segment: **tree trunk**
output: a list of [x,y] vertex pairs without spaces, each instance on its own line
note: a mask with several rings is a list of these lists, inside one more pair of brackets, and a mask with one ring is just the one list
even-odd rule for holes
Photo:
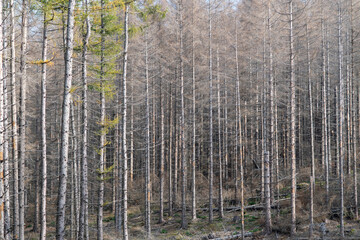
[[181,197],[182,195],[181,203],[182,209],[181,226],[183,229],[187,229],[186,216],[186,167],[185,144],[185,113],[184,90],[184,77],[183,54],[184,50],[183,43],[183,14],[182,16],[183,9],[182,0],[179,0],[179,24],[180,46],[180,80],[181,84],[180,88],[181,96],[181,113],[180,122],[181,152],[181,185],[182,183],[181,192]]
[[272,230],[271,215],[271,205],[270,186],[270,170],[269,153],[267,152],[265,152],[264,162],[265,164],[265,232],[266,234],[270,234]]
[[313,106],[312,99],[311,68],[310,47],[310,45],[308,33],[308,27],[306,24],[307,51],[308,83],[309,105],[310,120],[311,140],[311,162],[310,183],[310,214],[309,219],[310,217],[309,232],[309,238],[311,239],[313,235],[314,225],[314,201],[315,179],[315,138],[314,127]]
[[16,72],[15,65],[16,60],[15,49],[15,24],[14,1],[10,0],[10,61],[10,65],[11,103],[11,124],[12,146],[13,170],[13,180],[14,178],[13,190],[14,194],[13,199],[13,228],[12,226],[14,236],[13,237],[18,240],[20,231],[19,226],[19,181],[18,183],[19,178],[18,173],[19,175],[18,168],[18,149],[17,145],[18,139],[17,113],[17,108],[16,81],[15,70]]
[[97,240],[103,240],[103,216],[104,194],[104,182],[105,160],[105,128],[106,130],[105,121],[105,117],[106,113],[105,106],[106,108],[105,95],[105,76],[104,70],[105,60],[104,56],[105,46],[105,4],[104,0],[101,0],[101,14],[100,19],[101,23],[100,28],[100,131],[99,162],[98,175],[99,187],[98,191],[97,222]]
[[75,0],[69,0],[68,8],[67,31],[66,37],[65,60],[65,74],[62,113],[61,137],[60,160],[60,174],[59,181],[60,179],[58,194],[57,212],[56,235],[56,240],[61,240],[65,239],[65,220],[66,200],[67,178],[67,170],[69,143],[69,123],[70,107],[71,93],[70,93],[72,82],[72,66],[73,60],[72,56],[73,50],[73,42],[74,36],[73,32],[74,28],[74,12]]
[[344,103],[345,105],[344,98],[344,84],[342,68],[343,60],[343,56],[342,33],[342,16],[341,1],[339,0],[338,3],[338,45],[339,77],[339,128],[339,150],[338,148],[339,154],[339,173],[340,195],[340,233],[343,238],[344,236],[344,216],[343,218],[344,212],[344,174],[343,170],[344,156],[344,147],[343,143],[344,139],[343,133],[344,117]]
[[122,198],[123,204],[123,239],[128,240],[128,215],[127,211],[128,211],[127,207],[128,193],[127,185],[128,181],[127,152],[127,127],[126,129],[127,121],[127,81],[127,68],[128,52],[129,30],[129,3],[126,3],[125,6],[124,32],[125,33],[124,46],[123,70],[123,112],[122,116],[123,124],[122,129],[123,133],[122,136],[123,140],[122,144],[123,162],[123,194]]
[[[46,200],[47,192],[47,153],[46,134],[47,136],[46,127],[46,113],[47,91],[47,77],[46,72],[47,68],[46,63],[43,63],[41,73],[41,212],[40,214],[41,218],[40,223],[41,221],[40,240],[46,240],[47,224],[46,218],[47,214],[46,212],[47,198]],[[45,62],[47,55],[47,24],[48,26],[46,10],[44,11],[43,26],[43,32],[42,55],[42,61]]]
[[291,161],[291,193],[291,234],[293,237],[296,232],[296,145],[295,147],[296,141],[296,93],[295,77],[294,48],[293,21],[293,0],[289,0],[289,16],[290,14],[289,26],[290,56],[290,90],[291,94],[290,101],[290,132],[290,139]]
[[[192,213],[191,211],[192,220],[195,220],[197,218],[196,213],[196,79],[195,58],[195,49],[194,34],[194,30],[193,28],[192,37],[192,126],[192,136],[193,134],[192,143],[192,180],[192,185],[191,183],[192,189]],[[192,24],[194,28],[194,0],[192,0]]]
[[27,44],[27,29],[28,21],[27,17],[28,11],[28,0],[22,0],[22,13],[21,36],[22,34],[21,42],[20,65],[20,109],[19,113],[20,117],[20,123],[19,130],[20,140],[19,169],[19,230],[19,238],[24,240],[25,236],[25,182],[24,178],[25,172],[25,148],[26,140],[25,138],[26,134],[26,130],[25,126],[26,122],[26,93],[27,87],[26,66]]
[[152,238],[151,237],[151,208],[150,204],[151,198],[151,189],[150,170],[151,166],[150,159],[150,114],[149,91],[149,79],[148,56],[148,34],[149,33],[145,32],[145,71],[146,85],[145,89],[146,93],[146,149],[145,172],[145,229],[147,236],[148,239]]
[[224,217],[223,204],[223,185],[222,162],[221,135],[222,130],[221,127],[221,104],[220,83],[220,65],[219,50],[217,47],[217,96],[218,124],[218,153],[219,163],[218,161],[219,167],[219,217],[222,218]]
[[82,113],[82,129],[81,160],[81,165],[80,169],[81,175],[81,182],[80,189],[81,193],[80,202],[79,232],[78,237],[79,240],[89,240],[88,221],[88,176],[87,157],[88,127],[87,94],[87,56],[88,46],[91,30],[90,22],[90,18],[88,14],[88,1],[84,0],[85,14],[86,14],[84,27],[85,25],[82,42],[83,46],[82,53]]
[[209,142],[210,144],[209,149],[210,153],[209,166],[209,199],[209,222],[211,223],[213,220],[213,98],[212,94],[213,89],[212,68],[212,24],[211,5],[212,1],[210,0],[209,1],[208,13],[209,29],[209,120],[210,126],[209,133],[210,131],[209,138]]

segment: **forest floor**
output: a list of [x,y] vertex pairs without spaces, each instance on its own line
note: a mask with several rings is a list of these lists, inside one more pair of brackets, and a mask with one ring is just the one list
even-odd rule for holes
[[[152,240],[192,240],[196,239],[205,240],[210,239],[209,235],[220,239],[241,233],[241,223],[234,218],[240,218],[240,211],[233,203],[234,191],[230,185],[229,190],[224,189],[225,208],[223,220],[218,217],[218,212],[214,210],[214,222],[208,223],[207,189],[206,185],[207,181],[201,182],[199,176],[199,191],[197,192],[198,204],[197,218],[194,222],[190,220],[190,210],[187,214],[188,225],[187,229],[181,229],[181,213],[180,208],[169,217],[166,208],[164,212],[164,223],[158,223],[159,216],[158,193],[154,191],[151,216]],[[256,182],[252,184],[251,179],[245,190],[246,207],[258,206],[254,208],[247,208],[245,212],[245,232],[252,235],[245,239],[290,239],[290,221],[291,217],[290,186],[289,177],[279,183],[279,193],[280,199],[279,204],[274,203],[272,211],[272,234],[267,236],[263,235],[264,227],[264,216],[262,211]],[[315,188],[316,192],[314,202],[314,239],[321,239],[320,224],[325,224],[326,231],[324,239],[341,239],[339,234],[340,230],[338,211],[339,202],[337,186],[337,181],[334,177],[330,182],[329,202],[325,205],[326,193],[323,179],[317,179]],[[298,186],[296,202],[297,224],[297,233],[294,239],[308,239],[309,225],[309,194],[308,169],[303,169],[302,173],[298,173]],[[135,186],[143,186],[140,181],[130,188],[131,193],[129,201],[128,218],[130,239],[139,240],[145,239],[144,222],[144,212],[143,193]],[[352,200],[353,186],[350,181],[346,187],[345,208],[345,233],[346,239],[360,239],[360,222],[354,219]],[[106,207],[104,218],[104,240],[116,240],[122,238],[115,232],[115,218],[109,207]],[[48,232],[47,239],[55,239],[55,208],[55,200],[53,203],[48,214]],[[89,223],[90,239],[96,239],[96,209],[90,216]],[[34,240],[38,239],[39,234],[32,232],[31,216],[28,216],[27,239]],[[214,199],[215,209],[218,200]],[[66,232],[70,232],[70,226]],[[66,239],[72,239],[68,235]]]

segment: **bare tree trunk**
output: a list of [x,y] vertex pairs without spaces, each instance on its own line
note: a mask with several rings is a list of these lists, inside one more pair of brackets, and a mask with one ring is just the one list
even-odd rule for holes
[[192,185],[192,208],[191,212],[192,220],[194,220],[197,218],[196,213],[196,79],[195,58],[195,51],[194,30],[194,0],[192,0],[192,23],[193,27],[192,38],[192,122],[192,136],[193,134],[192,143]]
[[343,56],[342,33],[342,15],[341,0],[339,0],[338,3],[338,45],[339,77],[339,135],[339,173],[340,195],[340,233],[343,238],[344,236],[344,179],[343,166],[344,160],[344,148],[343,144],[344,138],[343,134],[344,114],[344,84],[342,72]]
[[[46,135],[47,135],[46,128],[46,113],[47,91],[47,82],[46,63],[42,63],[41,82],[41,211],[40,215],[41,217],[41,221],[40,240],[46,240],[47,224],[46,218],[47,214],[46,212],[46,208],[47,198],[46,200],[47,192],[47,155],[46,150],[47,152]],[[48,26],[46,10],[44,11],[43,26],[43,33],[42,56],[42,61],[45,62],[47,55],[47,24]]]
[[80,169],[81,175],[81,182],[80,189],[81,193],[80,202],[80,213],[79,220],[80,218],[78,240],[84,240],[82,239],[89,240],[88,221],[88,175],[87,156],[88,128],[87,93],[87,56],[88,46],[91,30],[90,22],[90,18],[88,14],[88,1],[84,0],[85,14],[86,14],[84,27],[85,26],[82,42],[83,46],[82,55],[82,115],[82,129],[81,160],[81,165]]
[[[4,173],[5,173],[4,151],[4,144],[5,140],[4,135],[5,130],[4,121],[4,83],[3,79],[4,75],[4,69],[3,65],[4,61],[3,57],[4,55],[4,49],[0,53],[0,197],[1,195],[0,202],[0,238],[4,239],[6,229],[5,228],[5,203],[6,199],[5,179]],[[0,47],[3,48],[4,44],[4,37],[3,26],[0,26]],[[3,3],[0,3],[0,19],[4,24],[3,17]]]
[[78,233],[79,211],[79,207],[78,203],[79,197],[79,191],[78,172],[79,174],[78,165],[78,150],[77,131],[75,123],[75,109],[74,111],[75,106],[74,102],[71,102],[71,112],[70,116],[72,136],[71,138],[72,148],[72,154],[73,154],[71,163],[72,169],[71,174],[71,180],[72,184],[71,189],[71,206],[72,210],[71,217],[71,230],[70,234],[72,239],[76,237]]
[[[164,122],[164,107],[163,103],[164,101],[162,91],[162,84],[163,80],[161,75],[160,78],[160,98],[161,124],[160,122],[161,128],[160,139],[161,145],[160,164],[160,208],[159,219],[159,223],[163,223],[164,219],[164,167],[165,149]],[[161,70],[161,65],[160,68]]]
[[222,133],[221,124],[221,104],[220,83],[220,65],[219,50],[217,47],[217,96],[218,124],[218,153],[219,163],[218,161],[219,167],[219,217],[222,218],[224,217],[223,202],[223,180],[223,176],[222,172],[223,172],[222,166],[222,162],[221,139],[221,131]]
[[123,194],[122,198],[123,202],[123,239],[128,240],[128,211],[127,207],[128,193],[128,183],[127,150],[127,105],[127,67],[128,53],[129,31],[129,3],[126,3],[125,5],[124,34],[125,32],[124,47],[123,70],[123,115],[122,113],[123,126],[122,130],[123,132],[122,136],[123,140],[122,144],[123,162]]
[[290,17],[289,24],[290,33],[289,31],[290,51],[290,89],[291,93],[290,102],[290,121],[291,129],[290,138],[291,160],[291,183],[292,181],[291,188],[291,210],[292,208],[291,215],[291,235],[294,236],[296,232],[296,145],[295,147],[296,141],[296,93],[295,77],[294,48],[293,21],[293,0],[289,0],[289,13]]
[[20,65],[20,109],[19,113],[20,117],[20,124],[19,129],[20,141],[19,168],[19,229],[19,238],[24,240],[25,236],[25,179],[25,150],[26,138],[25,140],[26,132],[25,126],[26,122],[26,92],[27,88],[26,71],[27,40],[27,29],[28,21],[27,17],[28,9],[28,0],[22,0],[22,13],[21,36],[22,34],[21,42]]
[[99,162],[98,175],[99,187],[98,191],[97,222],[97,240],[103,240],[103,216],[104,194],[104,182],[105,160],[105,117],[106,113],[105,106],[105,88],[104,84],[105,80],[104,71],[105,60],[104,56],[105,46],[105,4],[104,0],[101,1],[100,32],[100,131]]
[[210,126],[209,133],[210,131],[209,137],[210,145],[209,149],[210,153],[209,168],[209,201],[209,222],[211,223],[213,220],[213,104],[212,93],[213,89],[212,68],[212,24],[211,5],[212,1],[210,0],[209,1],[208,5],[209,35],[209,120]]
[[271,217],[271,205],[270,186],[270,172],[269,153],[267,152],[265,152],[265,161],[264,159],[265,167],[265,219],[266,217],[265,224],[265,232],[266,234],[270,234],[272,230]]
[[236,74],[236,111],[235,109],[236,113],[235,120],[236,118],[235,127],[235,142],[236,140],[235,149],[235,164],[234,169],[235,189],[235,201],[237,205],[238,203],[238,162],[239,156],[241,157],[240,153],[239,152],[239,140],[242,136],[238,133],[240,132],[238,121],[239,123],[240,111],[239,113],[240,106],[239,97],[238,95],[240,91],[239,80],[239,70],[238,49],[238,39],[237,18],[235,18],[235,54]]
[[180,46],[180,73],[181,89],[180,88],[181,95],[181,113],[180,122],[181,152],[181,185],[182,183],[181,192],[181,197],[182,195],[181,203],[182,209],[181,226],[184,230],[187,228],[186,215],[186,170],[187,164],[186,166],[185,145],[185,113],[184,90],[184,77],[183,54],[184,49],[183,46],[183,17],[182,13],[183,9],[182,0],[179,0],[179,24]]
[[16,59],[15,50],[15,24],[14,1],[10,0],[10,61],[10,65],[11,103],[11,123],[12,147],[13,169],[13,180],[14,178],[13,190],[14,194],[13,199],[13,228],[12,226],[14,236],[13,237],[18,240],[20,231],[19,227],[19,181],[18,183],[19,178],[18,173],[19,175],[18,168],[18,149],[17,145],[18,139],[17,113],[17,105],[16,100],[17,102],[16,88],[15,63]]
[[172,114],[173,110],[173,104],[172,87],[170,82],[170,91],[169,89],[170,94],[169,111],[170,111],[169,118],[169,147],[168,162],[169,174],[168,185],[168,189],[169,195],[168,193],[169,212],[169,216],[172,216],[173,208],[173,194],[172,190],[173,188],[172,177],[173,179],[172,167],[173,155],[172,157],[173,141],[173,118]]
[[74,36],[73,32],[74,28],[74,12],[75,0],[69,0],[68,8],[67,31],[66,38],[65,61],[65,72],[64,89],[62,118],[61,133],[60,165],[60,174],[59,181],[60,179],[58,194],[57,214],[56,233],[56,239],[61,240],[65,239],[65,218],[66,200],[67,178],[67,170],[69,143],[69,123],[70,107],[71,93],[70,93],[72,82],[72,66],[73,60],[72,56],[73,50],[73,42]]
[[134,174],[134,97],[133,99],[134,93],[134,85],[132,82],[131,87],[131,98],[130,115],[131,113],[130,120],[130,180],[131,184],[133,182]]
[[148,34],[149,33],[145,32],[145,69],[146,85],[145,89],[146,93],[146,149],[145,172],[145,230],[147,235],[147,239],[151,237],[151,210],[150,206],[151,202],[151,191],[150,170],[151,166],[150,161],[150,114],[149,91],[149,86],[148,53]]
[[312,95],[311,72],[311,66],[310,49],[310,45],[308,33],[308,27],[306,24],[307,51],[308,83],[309,105],[310,118],[311,140],[311,162],[310,183],[310,213],[309,236],[310,240],[313,236],[314,222],[314,200],[315,180],[315,145],[314,147],[315,142],[314,125],[313,108]]

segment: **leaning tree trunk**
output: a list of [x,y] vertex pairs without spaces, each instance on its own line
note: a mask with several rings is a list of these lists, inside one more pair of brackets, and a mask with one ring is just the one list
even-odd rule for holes
[[69,0],[68,7],[67,32],[66,36],[65,59],[65,69],[64,90],[63,99],[62,114],[61,137],[60,160],[60,171],[58,196],[57,211],[56,236],[56,240],[61,240],[65,239],[65,219],[66,201],[67,179],[68,160],[69,140],[69,125],[70,107],[71,93],[70,93],[72,82],[72,66],[73,60],[72,56],[73,52],[74,28],[74,14],[75,0]]

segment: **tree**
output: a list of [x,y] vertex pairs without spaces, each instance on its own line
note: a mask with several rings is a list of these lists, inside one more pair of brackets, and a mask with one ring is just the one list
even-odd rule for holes
[[65,239],[65,216],[66,200],[67,178],[67,168],[69,144],[69,127],[71,89],[72,79],[72,68],[73,60],[72,55],[73,51],[74,29],[74,10],[75,4],[74,0],[69,0],[68,7],[66,33],[65,58],[64,56],[65,66],[64,91],[63,95],[62,118],[61,137],[60,160],[60,169],[58,197],[57,210],[56,235],[56,240],[61,240]]

